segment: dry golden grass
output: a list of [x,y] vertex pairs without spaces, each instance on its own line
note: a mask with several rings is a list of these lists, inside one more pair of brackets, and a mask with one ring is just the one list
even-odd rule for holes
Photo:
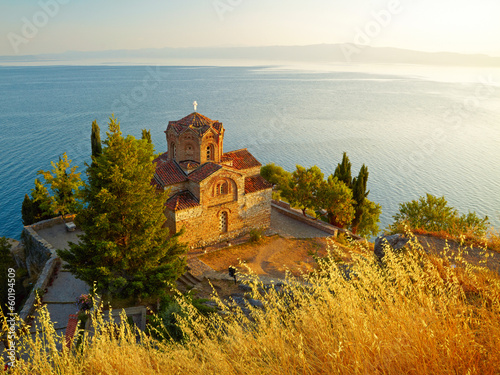
[[[250,308],[252,317],[247,317],[238,308],[222,306],[226,314],[203,318],[188,306],[190,320],[182,323],[186,338],[184,343],[160,343],[131,331],[124,323],[117,333],[97,315],[95,335],[82,344],[81,350],[59,351],[55,349],[58,340],[49,322],[44,320],[47,341],[26,342],[25,350],[31,360],[19,361],[12,374],[313,374],[498,374],[500,367],[500,278],[489,270],[467,264],[460,255],[426,256],[417,242],[412,242],[413,251],[398,256],[388,252],[385,266],[381,267],[368,250],[359,247],[352,253],[351,280],[347,280],[335,262],[323,261],[318,272],[301,280],[289,279],[283,293],[279,293],[272,289],[263,296],[259,295],[259,283],[255,279],[253,285],[255,297],[261,299],[265,306],[264,310]],[[337,257],[338,248],[331,247],[332,257]]]

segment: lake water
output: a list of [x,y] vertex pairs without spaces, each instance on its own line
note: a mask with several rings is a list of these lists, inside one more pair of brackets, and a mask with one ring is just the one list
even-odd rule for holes
[[167,148],[164,132],[169,120],[177,120],[194,111],[191,102],[198,101],[198,112],[223,123],[226,129],[224,147],[226,151],[246,147],[263,163],[274,162],[291,171],[297,163],[306,166],[317,164],[326,175],[332,173],[345,150],[351,158],[354,176],[364,162],[369,167],[369,198],[383,206],[381,228],[388,226],[400,203],[415,199],[427,192],[444,197],[463,214],[470,210],[489,217],[496,228],[500,228],[500,93],[498,69],[478,71],[470,69],[463,73],[446,68],[384,67],[380,69],[358,69],[343,67],[327,70],[315,69],[282,69],[267,67],[175,67],[119,66],[46,66],[42,67],[0,67],[0,235],[18,238],[22,229],[21,206],[24,195],[32,189],[39,169],[46,169],[64,152],[83,170],[90,153],[90,125],[95,118],[104,132],[111,112],[121,121],[122,132],[139,137],[143,128],[150,129],[156,150],[164,152]]

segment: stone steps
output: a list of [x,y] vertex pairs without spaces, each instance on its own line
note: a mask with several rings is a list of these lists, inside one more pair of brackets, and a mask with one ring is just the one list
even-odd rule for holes
[[186,287],[192,287],[201,282],[202,280],[197,277],[193,275],[188,271],[180,277],[177,281],[177,283]]

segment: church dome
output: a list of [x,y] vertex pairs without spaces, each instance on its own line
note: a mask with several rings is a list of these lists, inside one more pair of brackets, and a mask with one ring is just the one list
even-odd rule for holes
[[222,130],[222,122],[212,120],[207,117],[196,112],[194,112],[179,120],[175,121],[169,121],[168,128],[172,127],[179,134],[183,132],[189,128],[193,129],[201,135],[206,133],[212,127],[216,132],[216,133],[220,134]]

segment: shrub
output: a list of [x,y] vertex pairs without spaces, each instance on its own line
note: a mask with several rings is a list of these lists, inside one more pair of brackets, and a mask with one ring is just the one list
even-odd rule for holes
[[251,229],[249,233],[250,237],[250,241],[256,243],[260,242],[262,239],[264,230],[261,228],[253,228],[255,229]]
[[460,215],[456,209],[450,206],[444,197],[437,197],[427,193],[426,196],[409,202],[401,203],[397,214],[393,216],[394,222],[389,228],[390,232],[395,233],[400,230],[402,226],[407,225],[413,230],[419,230],[420,232],[439,233],[443,236],[449,235],[452,238],[457,238],[461,236],[476,237],[482,237],[486,234],[489,224],[488,217],[480,218],[474,211],[467,214]]

